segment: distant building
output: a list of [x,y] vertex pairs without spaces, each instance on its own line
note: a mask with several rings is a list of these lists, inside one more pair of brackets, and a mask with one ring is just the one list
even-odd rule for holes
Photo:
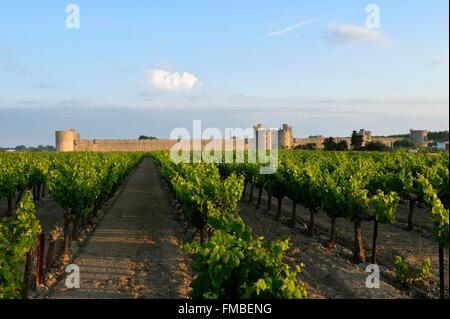
[[283,124],[281,128],[277,130],[271,131],[273,130],[267,128],[262,124],[258,124],[253,127],[254,131],[254,138],[256,142],[256,148],[259,148],[260,139],[265,139],[266,149],[272,149],[272,138],[276,138],[273,133],[277,133],[278,137],[278,148],[283,149],[289,149],[293,148],[294,144],[293,131],[292,127],[287,124]]
[[290,126],[287,124],[283,124],[281,129],[278,130],[278,144],[279,148],[284,149],[289,149],[293,148],[294,142],[292,130],[292,126]]
[[322,135],[311,135],[307,138],[312,139],[323,139],[326,138]]
[[253,127],[254,131],[255,146],[257,148],[255,149],[264,148],[259,145],[260,138],[261,140],[262,138],[265,142],[265,149],[267,150],[272,149],[272,142],[271,144],[272,137],[271,130],[267,128],[262,124],[257,124],[257,125]]
[[[66,131],[55,131],[56,149],[57,152],[80,152],[84,151],[101,152],[146,152],[170,150],[179,142],[183,140],[182,138],[174,139],[97,139],[89,139],[81,138],[74,128]],[[196,140],[192,139],[188,139],[189,143],[189,148],[194,150],[203,148],[211,143],[211,139],[201,139]],[[234,138],[231,141],[237,145],[243,143],[244,149],[248,149],[248,144],[246,140]],[[227,143],[230,144],[230,140],[222,139],[222,146]]]
[[428,144],[428,140],[427,135],[428,137],[428,131],[426,130],[415,130],[411,129],[410,132],[410,139],[414,146],[420,148],[427,148]]
[[363,137],[362,147],[366,147],[365,146],[372,141],[372,136],[371,131],[368,131],[364,129],[360,129],[359,133],[357,134]]
[[437,149],[440,150],[445,150],[449,151],[449,141],[444,141],[446,142],[438,142],[437,145]]
[[71,152],[75,150],[78,143],[80,139],[80,135],[77,133],[75,129],[70,129],[66,131],[56,131],[55,133],[56,143],[56,151],[59,152]]

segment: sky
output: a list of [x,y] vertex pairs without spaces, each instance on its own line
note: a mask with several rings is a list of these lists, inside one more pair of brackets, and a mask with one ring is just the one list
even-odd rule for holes
[[247,128],[259,123],[271,128],[279,127],[284,123],[292,124],[295,138],[312,135],[347,136],[355,129],[366,128],[376,135],[407,133],[410,129],[449,130],[449,2],[445,0],[343,0],[307,0],[147,1],[90,0],[48,1],[5,0],[0,2],[0,146],[54,144],[54,131],[75,128],[84,138],[136,138],[143,134],[167,138],[173,128],[184,127],[192,131],[192,120],[202,120],[202,128]]

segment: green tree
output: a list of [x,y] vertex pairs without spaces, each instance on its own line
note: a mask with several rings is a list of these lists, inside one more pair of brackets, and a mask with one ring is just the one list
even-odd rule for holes
[[348,145],[347,141],[343,140],[341,141],[336,143],[335,148],[338,151],[344,151],[348,150]]
[[380,142],[370,142],[366,145],[365,149],[368,151],[386,151],[390,149],[388,146]]
[[364,139],[362,135],[358,134],[358,133],[356,130],[352,132],[351,141],[351,145],[354,150],[361,150]]
[[158,138],[152,136],[148,136],[142,135],[139,137],[139,140],[157,140]]
[[336,143],[334,138],[332,137],[328,137],[330,138],[326,138],[323,143],[325,151],[332,151],[336,150]]
[[299,145],[295,147],[295,149],[304,150],[316,150],[317,148],[317,147],[316,143],[308,143],[304,145]]
[[441,131],[437,132],[428,132],[428,140],[432,140],[436,142],[440,142],[449,141],[449,131]]
[[18,145],[20,146],[16,146],[15,149],[17,151],[26,151],[27,149],[27,147],[23,145]]
[[409,140],[411,139],[400,139],[402,140],[398,140],[393,143],[393,147],[396,148],[409,148],[414,147],[414,144]]

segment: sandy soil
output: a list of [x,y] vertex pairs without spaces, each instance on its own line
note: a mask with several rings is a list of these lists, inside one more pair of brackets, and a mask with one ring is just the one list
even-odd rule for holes
[[[316,234],[313,239],[306,235],[306,225],[309,219],[309,211],[297,204],[297,222],[295,226],[290,225],[289,220],[291,216],[292,202],[288,199],[283,199],[283,212],[280,222],[275,221],[273,215],[276,209],[276,199],[272,201],[272,214],[266,213],[267,201],[267,194],[263,191],[263,200],[261,209],[257,210],[244,199],[241,203],[241,214],[245,222],[254,229],[255,234],[264,236],[267,240],[291,238],[291,247],[289,251],[289,259],[297,263],[301,262],[306,265],[303,276],[305,280],[309,285],[313,297],[336,298],[430,298],[438,298],[439,294],[438,287],[438,250],[436,244],[427,228],[431,230],[431,223],[429,219],[430,210],[417,208],[415,221],[419,226],[416,230],[409,232],[404,230],[404,224],[398,221],[393,225],[383,225],[379,227],[377,260],[380,266],[382,277],[381,289],[365,289],[365,279],[368,274],[364,272],[367,264],[355,264],[352,257],[353,243],[353,224],[343,219],[337,221],[338,243],[337,247],[331,250],[323,248],[323,244],[328,240],[330,225],[330,219],[321,211],[316,217]],[[428,283],[420,283],[406,288],[399,284],[395,277],[395,266],[392,261],[397,254],[406,258],[411,264],[416,264],[428,256],[431,260],[432,277]],[[373,224],[366,221],[363,225],[363,233],[367,262],[370,261]],[[401,221],[407,214],[409,207],[405,204],[401,204],[397,214]],[[448,274],[448,249],[445,256],[446,277]],[[448,293],[448,276],[446,288]]]
[[156,168],[150,159],[145,159],[126,185],[112,207],[100,223],[92,236],[84,247],[80,249],[73,262],[80,267],[80,289],[67,289],[64,284],[65,279],[61,278],[48,294],[46,298],[185,298],[190,280],[187,264],[179,248],[180,241],[177,233],[178,225],[175,213],[171,207],[167,192],[161,182]]
[[[87,243],[76,253],[74,263],[81,267],[81,289],[69,290],[64,286],[64,276],[45,294],[45,298],[185,298],[192,275],[189,269],[189,262],[179,249],[180,242],[193,239],[194,234],[184,222],[179,209],[169,204],[176,204],[150,158],[145,159],[114,199],[105,209],[106,213]],[[437,246],[432,237],[429,209],[416,207],[415,220],[416,229],[410,232],[404,230],[408,211],[407,203],[399,205],[395,225],[381,225],[379,231],[379,252],[377,256],[382,276],[380,289],[369,289],[365,287],[367,263],[357,264],[353,262],[353,225],[346,220],[337,220],[338,244],[335,249],[327,249],[322,245],[327,241],[330,225],[329,218],[321,211],[316,218],[316,234],[313,239],[305,234],[305,227],[309,218],[309,211],[297,204],[297,222],[294,226],[290,224],[292,201],[283,199],[283,214],[280,221],[275,221],[273,215],[265,212],[267,195],[264,191],[262,208],[257,211],[246,199],[241,201],[240,212],[246,224],[252,227],[255,235],[262,235],[268,240],[290,238],[291,244],[286,260],[291,264],[305,263],[301,278],[306,283],[311,298],[421,298],[438,297],[438,271]],[[415,265],[427,257],[431,258],[433,275],[430,282],[405,288],[399,284],[395,277],[393,259],[399,254]],[[63,210],[48,196],[37,207],[37,213],[45,233],[49,234],[54,223],[63,223]],[[370,255],[373,223],[364,222],[362,227],[368,262]],[[6,211],[6,202],[3,198],[0,202],[0,212]],[[445,258],[446,275],[448,276],[448,249]],[[274,198],[272,212],[276,210]],[[254,194],[256,203],[257,189]]]

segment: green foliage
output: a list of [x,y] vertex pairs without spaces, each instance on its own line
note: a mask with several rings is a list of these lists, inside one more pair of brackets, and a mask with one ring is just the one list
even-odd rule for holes
[[332,137],[328,137],[330,138],[325,138],[324,143],[323,141],[324,149],[324,150],[329,151],[334,151],[336,148],[336,143],[334,138]]
[[396,275],[398,280],[404,285],[408,285],[413,284],[417,282],[424,281],[431,277],[430,266],[431,262],[429,258],[427,258],[421,263],[417,269],[411,269],[410,265],[400,256],[395,256],[394,261],[396,268]]
[[296,149],[301,150],[313,150],[317,149],[317,147],[316,143],[308,143],[304,145],[298,145],[294,148]]
[[292,158],[286,158],[283,163],[282,170],[277,171],[277,174],[284,174],[283,178],[280,182],[283,186],[277,185],[273,188],[284,189],[284,194],[286,194],[297,203],[300,203],[306,207],[316,211],[321,207],[321,197],[320,191],[322,183],[322,176],[319,165],[313,161],[309,161],[301,163],[296,162],[296,160]]
[[[93,212],[93,206],[107,194],[125,178],[133,167],[135,167],[142,157],[139,153],[3,153],[0,156],[0,197],[15,198],[17,192],[26,190],[38,185],[47,183],[52,193],[53,198],[64,208],[69,209],[76,217],[81,218]],[[0,298],[16,298],[20,297],[22,286],[22,279],[21,268],[25,255],[34,244],[36,235],[40,230],[40,226],[35,214],[35,208],[31,192],[25,192],[17,209],[10,220],[5,219],[0,222]]]
[[343,140],[338,142],[332,137],[328,137],[330,138],[326,138],[323,143],[324,147],[324,150],[329,151],[344,151],[348,150],[348,145],[346,140]]
[[336,151],[345,151],[349,149],[349,148],[348,144],[346,140],[342,140],[342,141],[337,142],[335,148]]
[[139,138],[139,140],[157,140],[159,139],[153,136],[149,136],[141,135]]
[[258,165],[250,164],[231,165],[227,167],[210,164],[173,164],[166,152],[152,154],[163,177],[170,182],[191,224],[198,228],[207,228],[211,235],[205,243],[194,242],[183,244],[183,250],[192,257],[192,269],[196,272],[196,277],[191,284],[191,297],[198,299],[237,298],[305,298],[307,294],[304,285],[299,281],[297,276],[301,269],[298,265],[294,270],[283,262],[283,253],[288,249],[288,241],[265,243],[262,238],[253,238],[251,229],[247,227],[237,213],[238,202],[241,198],[245,179],[255,182],[284,185],[284,174],[274,175],[271,179],[266,181],[257,177]]
[[23,286],[21,268],[24,262],[24,258],[29,249],[34,246],[37,234],[41,231],[41,227],[35,213],[35,208],[32,196],[30,192],[26,192],[23,197],[16,212],[10,221],[0,221],[0,299],[20,298]]
[[405,139],[398,140],[393,143],[393,147],[396,148],[411,148],[415,146],[409,138],[405,138]]
[[369,205],[372,209],[374,219],[383,224],[392,224],[394,221],[395,212],[400,198],[394,191],[386,195],[382,191],[378,191],[378,193],[370,198]]
[[93,211],[93,207],[104,195],[110,193],[115,186],[121,183],[131,170],[142,159],[142,154],[134,153],[89,153],[58,154],[58,160],[54,161],[48,173],[48,185],[53,194],[53,198],[65,209],[70,210],[73,215],[78,218],[84,217]]
[[380,142],[370,142],[365,146],[365,150],[370,151],[386,151],[390,150],[390,147]]
[[354,131],[352,132],[351,141],[351,145],[354,150],[358,150],[362,149],[362,146],[364,139],[365,138],[356,131]]
[[419,183],[421,184],[425,199],[429,206],[431,206],[432,212],[433,231],[434,233],[435,239],[438,243],[440,247],[444,248],[448,247],[449,237],[449,210],[445,208],[438,196],[436,192],[431,184],[424,176],[419,176]]
[[437,132],[428,132],[427,136],[428,140],[431,140],[439,142],[449,141],[449,131],[441,131]]
[[198,274],[192,283],[191,297],[198,299],[217,299],[230,298],[234,299],[279,298],[307,298],[305,286],[297,281],[297,275],[301,270],[300,265],[293,269],[283,263],[283,254],[288,248],[288,241],[280,241],[269,243],[264,243],[262,238],[252,239],[251,230],[247,228],[242,236],[234,235],[218,230],[203,246],[197,242],[184,245],[184,250],[193,256],[192,268]]

